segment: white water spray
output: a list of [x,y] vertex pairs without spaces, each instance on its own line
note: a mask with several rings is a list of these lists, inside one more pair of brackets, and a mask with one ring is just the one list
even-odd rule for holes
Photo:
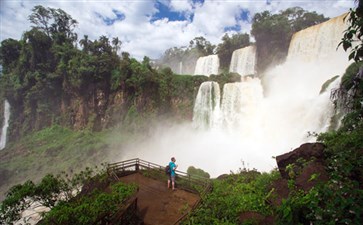
[[4,102],[4,121],[2,129],[2,131],[0,139],[0,150],[4,149],[6,145],[7,137],[7,130],[9,125],[10,111],[10,105],[6,99]]
[[[297,49],[296,44],[303,48],[319,48],[316,55],[314,49],[306,49],[300,52],[293,50],[289,51],[288,61],[266,73],[262,81],[257,78],[247,79],[240,83],[226,84],[223,89],[223,94],[219,112],[216,104],[212,108],[213,96],[217,97],[217,94],[212,94],[216,89],[217,85],[210,82],[201,84],[195,104],[193,126],[206,128],[205,124],[212,129],[192,129],[190,125],[167,128],[163,127],[157,128],[149,140],[145,140],[138,146],[136,151],[128,151],[123,154],[123,159],[138,157],[164,165],[173,156],[177,158],[178,169],[185,171],[188,167],[192,165],[207,171],[214,177],[231,171],[236,171],[244,166],[262,171],[268,171],[276,167],[276,161],[272,157],[291,151],[306,142],[315,141],[314,137],[308,136],[308,132],[323,132],[327,130],[333,110],[333,105],[329,98],[331,89],[340,83],[340,79],[336,79],[323,94],[319,94],[323,83],[336,75],[342,75],[345,69],[349,65],[347,52],[335,51],[340,39],[327,32],[323,35],[319,34],[318,30],[330,30],[334,33],[339,33],[335,27],[341,27],[340,33],[344,32],[343,16],[324,23],[315,28],[302,31],[296,34],[290,46],[291,49]],[[321,38],[330,43],[333,50],[317,45],[309,45],[313,36]],[[307,55],[309,60],[305,60],[303,55]],[[330,26],[329,23],[336,23],[336,26]],[[323,44],[324,40],[316,42]],[[217,98],[213,102],[220,102]],[[335,40],[329,40],[330,36]],[[325,29],[324,25],[330,27]],[[300,41],[296,41],[298,36]],[[308,52],[312,52],[310,57]]]
[[229,72],[234,72],[239,74],[242,76],[255,74],[256,73],[255,69],[256,57],[256,50],[255,46],[249,46],[247,47],[235,50],[232,55]]
[[204,75],[208,76],[212,74],[218,75],[219,65],[219,59],[218,55],[210,55],[208,56],[198,58],[195,69],[194,75]]

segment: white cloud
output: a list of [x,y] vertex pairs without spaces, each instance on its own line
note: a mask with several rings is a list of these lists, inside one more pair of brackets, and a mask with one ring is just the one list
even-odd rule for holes
[[171,0],[170,2],[170,6],[173,11],[191,11],[192,9],[192,5],[191,1],[188,1],[184,0],[186,1],[175,0]]
[[[80,40],[84,35],[88,35],[90,39],[96,39],[103,35],[111,37],[118,37],[123,43],[122,50],[127,51],[136,58],[141,59],[146,55],[152,58],[158,57],[169,47],[188,45],[189,41],[198,36],[203,36],[214,44],[218,44],[224,33],[224,28],[239,24],[243,33],[251,31],[251,24],[241,20],[237,21],[236,16],[244,9],[249,9],[251,18],[257,12],[268,10],[274,13],[289,7],[299,6],[308,11],[315,11],[329,17],[339,16],[354,6],[354,0],[281,0],[277,1],[271,0],[271,4],[267,5],[265,0],[205,0],[204,4],[195,4],[190,0],[163,0],[164,4],[169,7],[171,11],[183,13],[187,15],[195,14],[193,21],[169,21],[164,19],[150,23],[151,16],[158,11],[154,1],[150,0],[104,1],[48,1],[2,0],[0,12],[0,41],[9,38],[20,39],[23,32],[30,29],[28,18],[34,6],[40,4],[46,7],[61,8],[79,22],[76,30]],[[111,26],[107,26],[99,15],[105,18],[116,19],[117,17],[113,10],[123,13],[126,17],[121,21],[115,21]]]

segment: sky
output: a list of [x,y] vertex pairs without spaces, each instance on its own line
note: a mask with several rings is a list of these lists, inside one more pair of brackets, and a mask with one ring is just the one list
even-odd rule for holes
[[10,38],[19,40],[24,32],[31,29],[28,18],[34,6],[39,5],[63,10],[79,22],[75,30],[78,35],[78,40],[82,39],[85,34],[92,40],[98,39],[103,34],[111,39],[117,36],[122,42],[121,51],[129,52],[134,57],[140,61],[145,55],[156,60],[169,48],[187,46],[192,39],[199,36],[203,36],[213,44],[218,44],[225,33],[250,33],[251,27],[251,21],[255,13],[267,10],[273,13],[292,7],[299,6],[308,11],[313,11],[331,18],[349,11],[355,4],[354,0],[48,0],[0,0],[0,41]]

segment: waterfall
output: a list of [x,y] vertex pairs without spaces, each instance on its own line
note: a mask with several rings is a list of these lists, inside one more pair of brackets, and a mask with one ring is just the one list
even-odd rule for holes
[[207,82],[203,82],[200,87],[197,95],[194,109],[193,114],[193,123],[195,128],[206,129],[216,127],[219,120],[220,108],[220,88],[218,83],[209,81]]
[[219,60],[218,55],[208,55],[210,56],[206,56],[198,58],[195,69],[194,75],[204,75],[208,76],[212,74],[218,75],[219,65]]
[[[342,75],[349,64],[348,53],[340,50],[336,51],[337,46],[346,27],[343,22],[344,15],[301,31],[295,34],[291,42],[287,60],[284,64],[277,66],[269,71],[261,78],[247,78],[237,83],[228,83],[224,85],[220,111],[217,117],[209,105],[208,115],[214,115],[207,117],[215,119],[212,127],[220,133],[216,135],[211,134],[210,145],[208,151],[217,145],[221,146],[216,138],[228,143],[228,147],[224,147],[223,153],[214,152],[215,161],[223,160],[229,163],[221,165],[229,169],[233,165],[237,168],[243,159],[259,170],[265,171],[273,168],[277,164],[271,157],[288,152],[306,142],[315,141],[315,137],[308,134],[326,132],[330,125],[330,120],[334,112],[334,106],[330,99],[330,91],[339,85],[340,77],[331,83],[325,92],[320,93],[323,84],[328,80],[337,75]],[[198,93],[195,109],[200,108],[202,102],[211,102],[211,94]],[[231,70],[236,71],[238,63],[233,59],[231,63]],[[237,50],[236,55],[244,53]],[[200,91],[206,92],[201,86]],[[220,101],[218,96],[215,101]]]
[[[212,82],[206,82],[201,84],[195,100],[193,120],[192,126],[202,129],[193,129],[187,124],[176,125],[176,127],[162,127],[154,132],[152,137],[145,143],[141,143],[136,147],[137,151],[131,151],[122,157],[128,158],[141,156],[155,162],[162,163],[166,157],[172,154],[181,162],[179,169],[186,170],[191,165],[196,165],[208,172],[214,177],[232,172],[238,172],[244,166],[248,168],[255,168],[260,171],[269,171],[276,167],[276,161],[273,157],[290,151],[298,147],[303,143],[316,141],[314,136],[309,136],[309,132],[321,133],[327,130],[330,124],[330,119],[334,112],[333,104],[330,100],[330,91],[340,83],[340,78],[335,79],[324,92],[320,93],[323,84],[337,75],[342,75],[348,64],[348,53],[335,51],[336,47],[331,43],[331,49],[319,46],[320,50],[315,51],[316,45],[307,45],[303,47],[304,36],[312,41],[323,44],[323,42],[338,43],[340,38],[327,32],[342,33],[344,29],[340,24],[335,27],[329,24],[334,23],[341,24],[343,16],[296,33],[291,43],[287,62],[266,72],[262,78],[254,78],[246,77],[240,82],[223,84],[223,92],[219,93],[218,83]],[[324,29],[325,35],[318,34]],[[336,31],[337,27],[341,27],[342,31]],[[296,50],[299,45],[301,51]],[[343,58],[337,62],[336,58]]]
[[239,49],[235,50],[232,55],[229,71],[230,72],[234,72],[239,74],[242,76],[248,75],[255,74],[256,53],[256,49],[255,46],[249,46]]
[[331,19],[325,22],[308,28],[298,32],[294,34],[290,43],[287,60],[288,61],[298,60],[307,62],[311,62],[324,61],[329,58],[331,62],[331,60],[339,60],[346,61],[348,57],[341,46],[337,51],[337,47],[343,36],[343,32],[348,28],[347,24],[344,22],[344,18],[345,14],[344,15],[337,17]]
[[258,109],[259,104],[263,98],[263,91],[261,83],[259,79],[255,79],[247,78],[244,82],[230,83],[225,84],[223,90],[223,94],[221,108],[221,123],[222,127],[231,130],[238,129],[246,131],[249,130],[247,127],[252,128],[254,124],[253,121]]
[[2,129],[2,131],[0,139],[0,150],[4,149],[6,145],[7,135],[7,130],[9,125],[10,111],[10,105],[6,99],[4,102],[4,121]]
[[179,74],[183,74],[183,63],[184,62],[180,61],[179,66]]

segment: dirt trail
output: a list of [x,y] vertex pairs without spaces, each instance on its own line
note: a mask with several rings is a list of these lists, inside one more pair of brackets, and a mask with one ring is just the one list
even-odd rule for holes
[[190,211],[192,206],[199,200],[199,196],[195,194],[179,189],[173,191],[167,188],[167,181],[163,182],[158,181],[150,178],[145,177],[138,173],[119,178],[121,181],[127,183],[136,183],[139,187],[139,191],[137,195],[138,199],[138,207],[140,211],[144,221],[144,225],[171,225],[175,223],[185,212]]

